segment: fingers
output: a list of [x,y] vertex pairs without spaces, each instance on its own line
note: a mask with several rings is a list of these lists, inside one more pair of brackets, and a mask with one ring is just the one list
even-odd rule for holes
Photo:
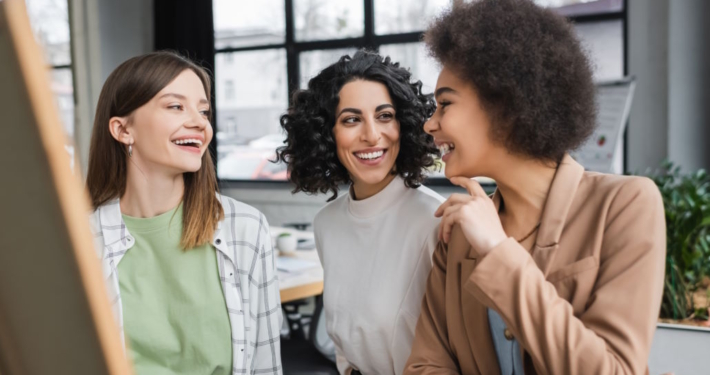
[[471,196],[475,196],[488,197],[485,191],[477,181],[464,177],[454,177],[449,180],[453,184],[465,188]]
[[437,209],[435,213],[435,217],[441,217],[446,209],[453,205],[458,204],[464,203],[471,200],[473,198],[469,195],[454,193]]
[[453,227],[456,223],[458,219],[458,212],[462,206],[462,204],[458,204],[447,208],[444,212],[443,217],[440,223],[439,232],[439,240],[445,242],[443,243],[448,243]]

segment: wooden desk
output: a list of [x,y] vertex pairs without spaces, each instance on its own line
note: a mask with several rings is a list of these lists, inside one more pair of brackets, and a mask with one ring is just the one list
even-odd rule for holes
[[[287,272],[278,270],[281,303],[284,303],[301,299],[319,295],[323,293],[323,271],[316,249],[310,250],[297,250],[295,253],[286,255],[279,255],[279,257],[292,258],[313,262],[313,267],[295,272]],[[313,232],[298,231],[290,228],[271,227],[272,238],[275,246],[275,238],[282,233],[289,233],[299,239],[313,239]]]
[[280,255],[283,257],[293,257],[314,262],[314,267],[298,272],[290,272],[278,271],[281,303],[284,303],[318,295],[323,294],[323,272],[316,249],[312,250],[299,250],[293,255]]

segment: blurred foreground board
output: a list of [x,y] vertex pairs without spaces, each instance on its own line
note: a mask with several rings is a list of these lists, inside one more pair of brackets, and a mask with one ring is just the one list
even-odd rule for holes
[[65,138],[50,87],[43,56],[33,37],[23,0],[0,0],[0,113],[3,144],[0,148],[0,270],[0,373],[7,375],[44,375],[48,374],[95,375],[120,375],[133,373],[125,357],[119,331],[112,314],[88,224],[89,204],[81,183],[72,173],[67,155],[63,147]]

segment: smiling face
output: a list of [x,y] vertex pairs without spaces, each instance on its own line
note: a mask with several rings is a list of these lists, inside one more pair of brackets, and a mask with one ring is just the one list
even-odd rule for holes
[[339,94],[340,99],[336,112],[336,120],[333,129],[339,160],[347,170],[355,186],[384,187],[395,177],[392,173],[399,152],[400,138],[400,125],[395,116],[396,112],[387,88],[383,83],[361,80],[357,80],[348,83],[343,86]]
[[435,93],[437,104],[436,113],[425,123],[424,130],[434,137],[435,142],[442,155],[442,159],[445,163],[445,174],[447,178],[459,176],[467,177],[488,176],[497,155],[504,149],[492,142],[489,135],[491,123],[488,115],[482,106],[477,94],[471,85],[457,77],[452,71],[444,67],[439,76]]
[[[213,131],[209,122],[210,104],[206,96],[202,82],[194,72],[188,69],[182,72],[147,103],[125,118],[111,118],[112,135],[124,144],[132,144],[133,152],[131,159],[143,169],[158,170],[171,174],[178,174],[198,171],[202,165],[202,158],[213,136]],[[113,128],[116,123],[123,123],[123,130],[119,127],[117,132]]]

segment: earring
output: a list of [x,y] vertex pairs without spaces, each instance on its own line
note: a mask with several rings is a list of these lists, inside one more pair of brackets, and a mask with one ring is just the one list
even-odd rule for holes
[[132,149],[132,144],[129,144],[128,151],[129,158],[130,157],[132,157],[133,150]]

